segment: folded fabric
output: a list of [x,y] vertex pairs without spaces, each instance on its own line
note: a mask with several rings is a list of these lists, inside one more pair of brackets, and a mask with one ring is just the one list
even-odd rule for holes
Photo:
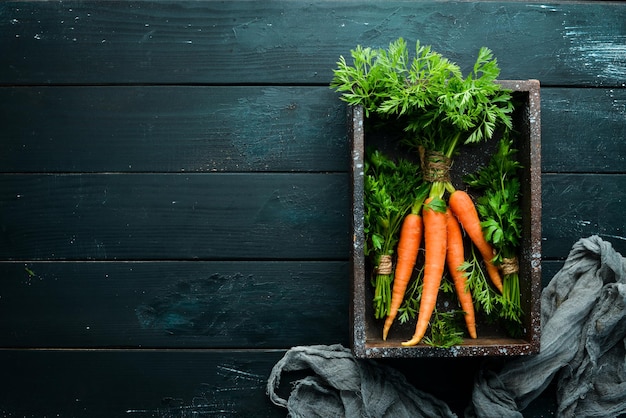
[[[340,345],[294,347],[275,365],[268,380],[267,391],[270,398],[275,404],[287,408],[289,417],[298,418],[360,417],[383,418],[455,417],[447,405],[443,402],[428,394],[418,390],[408,383],[403,375],[396,370],[368,360],[355,359],[350,350]],[[290,372],[310,370],[313,374],[296,381],[287,401],[276,394],[280,384],[281,373]]]
[[542,325],[540,353],[535,356],[520,358],[507,363],[498,373],[483,370],[477,377],[469,416],[488,417],[522,417],[521,411],[533,400],[555,379],[557,384],[557,417],[614,417],[626,412],[626,261],[609,243],[596,236],[579,240],[572,248],[564,265],[543,291],[541,303]]

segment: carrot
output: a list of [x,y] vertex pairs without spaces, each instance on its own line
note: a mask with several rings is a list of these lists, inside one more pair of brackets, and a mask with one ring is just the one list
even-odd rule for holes
[[471,338],[477,338],[475,312],[472,297],[466,285],[466,276],[462,266],[465,260],[464,255],[464,244],[460,226],[455,216],[448,209],[447,214],[447,257],[446,257],[448,269],[453,280],[459,302],[465,314],[464,316],[468,332]]
[[493,264],[492,260],[495,254],[493,248],[486,240],[484,236],[476,208],[470,196],[465,192],[461,190],[456,190],[450,194],[449,202],[449,206],[452,212],[456,217],[480,253],[483,258],[487,272],[492,282],[499,291],[502,292],[503,284],[498,268]]
[[422,237],[422,228],[423,224],[421,215],[414,213],[409,213],[404,219],[397,248],[397,258],[392,291],[392,295],[389,312],[386,319],[383,330],[383,340],[386,340],[390,328],[397,314],[402,302],[408,284],[412,275],[413,269],[415,265]]
[[424,229],[425,260],[423,282],[420,304],[415,332],[411,340],[401,343],[405,346],[411,346],[419,343],[425,334],[431,317],[435,307],[439,289],[445,265],[447,241],[447,218],[445,212],[441,212],[428,205],[435,200],[429,197],[426,201],[422,212]]

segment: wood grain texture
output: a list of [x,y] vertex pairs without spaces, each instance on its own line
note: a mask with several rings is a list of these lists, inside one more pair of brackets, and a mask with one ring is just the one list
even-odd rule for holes
[[[154,86],[72,87],[0,87],[0,112],[3,116],[3,151],[0,155],[0,172],[233,172],[348,172],[349,162],[345,106],[327,86],[311,87],[289,86],[225,87]],[[542,171],[548,172],[602,173],[626,170],[626,122],[626,89],[541,88],[542,128]]]
[[[262,174],[231,173],[187,174],[144,174],[0,174],[0,257],[4,260],[167,260],[347,260],[349,256],[349,195],[347,174],[266,173]],[[614,243],[618,251],[626,253],[622,204],[626,187],[623,175],[563,174],[546,174],[542,180],[542,256],[547,259],[564,258],[574,242],[582,237],[597,234]]]
[[359,44],[381,48],[400,35],[411,41],[419,39],[464,66],[471,65],[480,46],[492,47],[501,65],[504,79],[539,78],[544,85],[624,86],[626,82],[626,64],[623,59],[626,49],[626,9],[618,3],[598,2],[578,2],[550,5],[531,2],[453,2],[443,5],[438,1],[417,2],[411,1],[360,2],[353,1],[305,2],[274,1],[268,2],[194,2],[90,2],[66,1],[61,4],[52,2],[4,2],[0,11],[0,43],[5,47],[0,62],[0,84],[168,83],[254,84],[263,83],[328,84],[337,59]]
[[626,175],[589,175],[567,174],[545,174],[542,179],[542,201],[543,205],[542,218],[542,253],[547,257],[558,257],[565,258],[573,244],[580,239],[592,235],[598,235],[603,239],[610,242],[616,250],[622,254],[626,254],[626,221],[623,204],[626,199]]
[[271,348],[305,344],[347,343],[349,270],[346,262],[162,262],[0,262],[0,276],[9,279],[0,281],[0,329],[3,347],[55,347],[78,348],[86,347],[175,348]]
[[188,87],[179,86],[157,87],[138,86],[112,87],[38,87],[0,88],[0,113],[3,119],[2,143],[3,151],[0,155],[0,170],[4,172],[178,172],[346,171],[349,159],[345,127],[345,106],[328,87]]
[[[98,418],[130,417],[135,418],[172,418],[232,416],[268,418],[285,416],[286,410],[273,405],[265,393],[267,379],[274,365],[284,354],[284,350],[177,350],[173,351],[135,350],[126,351],[96,350],[57,351],[45,350],[1,350],[0,364],[6,377],[0,383],[0,412],[8,417],[17,416],[23,417],[64,416]],[[484,359],[406,359],[401,362],[386,361],[390,366],[398,368],[417,389],[425,391],[448,403],[460,417],[471,399],[472,381],[459,378],[476,371]],[[526,417],[550,416],[555,410],[554,391],[546,391],[523,412]],[[281,382],[279,395],[288,397],[292,382],[309,373],[287,373]],[[454,374],[456,378],[451,380],[449,376]]]
[[[346,262],[159,262],[0,262],[0,275],[8,279],[0,281],[0,331],[3,347],[72,348],[231,348],[277,348],[297,345],[341,343],[348,346],[349,266]],[[549,261],[542,262],[542,282],[545,287],[562,266],[562,261]]]
[[274,363],[284,354],[280,351],[245,351],[240,350],[206,351],[82,351],[1,350],[0,363],[5,378],[0,382],[0,413],[7,417],[28,417],[61,416],[99,418],[114,418],[123,417],[138,418],[157,417],[161,418],[205,416],[284,417],[284,410],[274,406],[265,394],[266,381]]
[[554,89],[549,88],[541,90],[542,144],[542,172],[599,173],[626,173],[626,89],[584,89],[562,88]]
[[346,260],[349,253],[349,198],[347,174],[252,174],[248,173],[170,174],[110,174],[0,175],[0,255],[1,259],[34,260],[68,259],[73,260],[148,260],[291,259],[309,260],[322,259]]

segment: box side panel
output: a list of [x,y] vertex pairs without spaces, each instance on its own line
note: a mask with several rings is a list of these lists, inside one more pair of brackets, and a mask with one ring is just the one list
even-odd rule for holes
[[352,272],[352,300],[350,313],[351,333],[351,343],[354,354],[358,357],[364,357],[364,346],[366,338],[365,331],[365,263],[364,248],[365,244],[364,227],[364,159],[365,155],[364,142],[364,120],[362,107],[352,107],[348,106],[348,131],[352,142],[351,146],[352,152],[351,170],[352,190],[352,218],[353,246],[351,254]]

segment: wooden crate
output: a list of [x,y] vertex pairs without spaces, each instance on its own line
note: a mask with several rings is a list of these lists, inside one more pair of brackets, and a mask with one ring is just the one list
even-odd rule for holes
[[[363,109],[359,107],[348,107],[349,134],[352,141],[352,228],[353,236],[352,259],[351,345],[355,356],[362,358],[401,357],[457,357],[480,356],[510,356],[534,354],[539,352],[540,328],[541,257],[541,192],[540,85],[537,80],[501,80],[501,84],[512,91],[516,105],[513,120],[516,136],[515,148],[519,150],[518,157],[523,167],[521,177],[521,202],[523,214],[522,244],[519,256],[521,297],[524,317],[522,338],[510,338],[503,329],[480,321],[478,316],[478,338],[473,340],[466,337],[463,344],[448,349],[432,347],[422,343],[412,347],[403,347],[400,342],[410,339],[413,334],[415,325],[414,321],[400,325],[397,318],[386,341],[382,340],[383,320],[375,320],[372,310],[371,266],[364,255],[364,162],[366,146],[374,145],[390,154],[401,154],[408,158],[406,151],[396,145],[393,130],[377,131],[366,127]],[[465,147],[461,155],[455,158],[451,174],[453,184],[458,187],[464,175],[471,173],[486,162],[491,155],[497,142],[496,137],[479,145]],[[445,303],[444,296],[440,296],[438,303]]]

